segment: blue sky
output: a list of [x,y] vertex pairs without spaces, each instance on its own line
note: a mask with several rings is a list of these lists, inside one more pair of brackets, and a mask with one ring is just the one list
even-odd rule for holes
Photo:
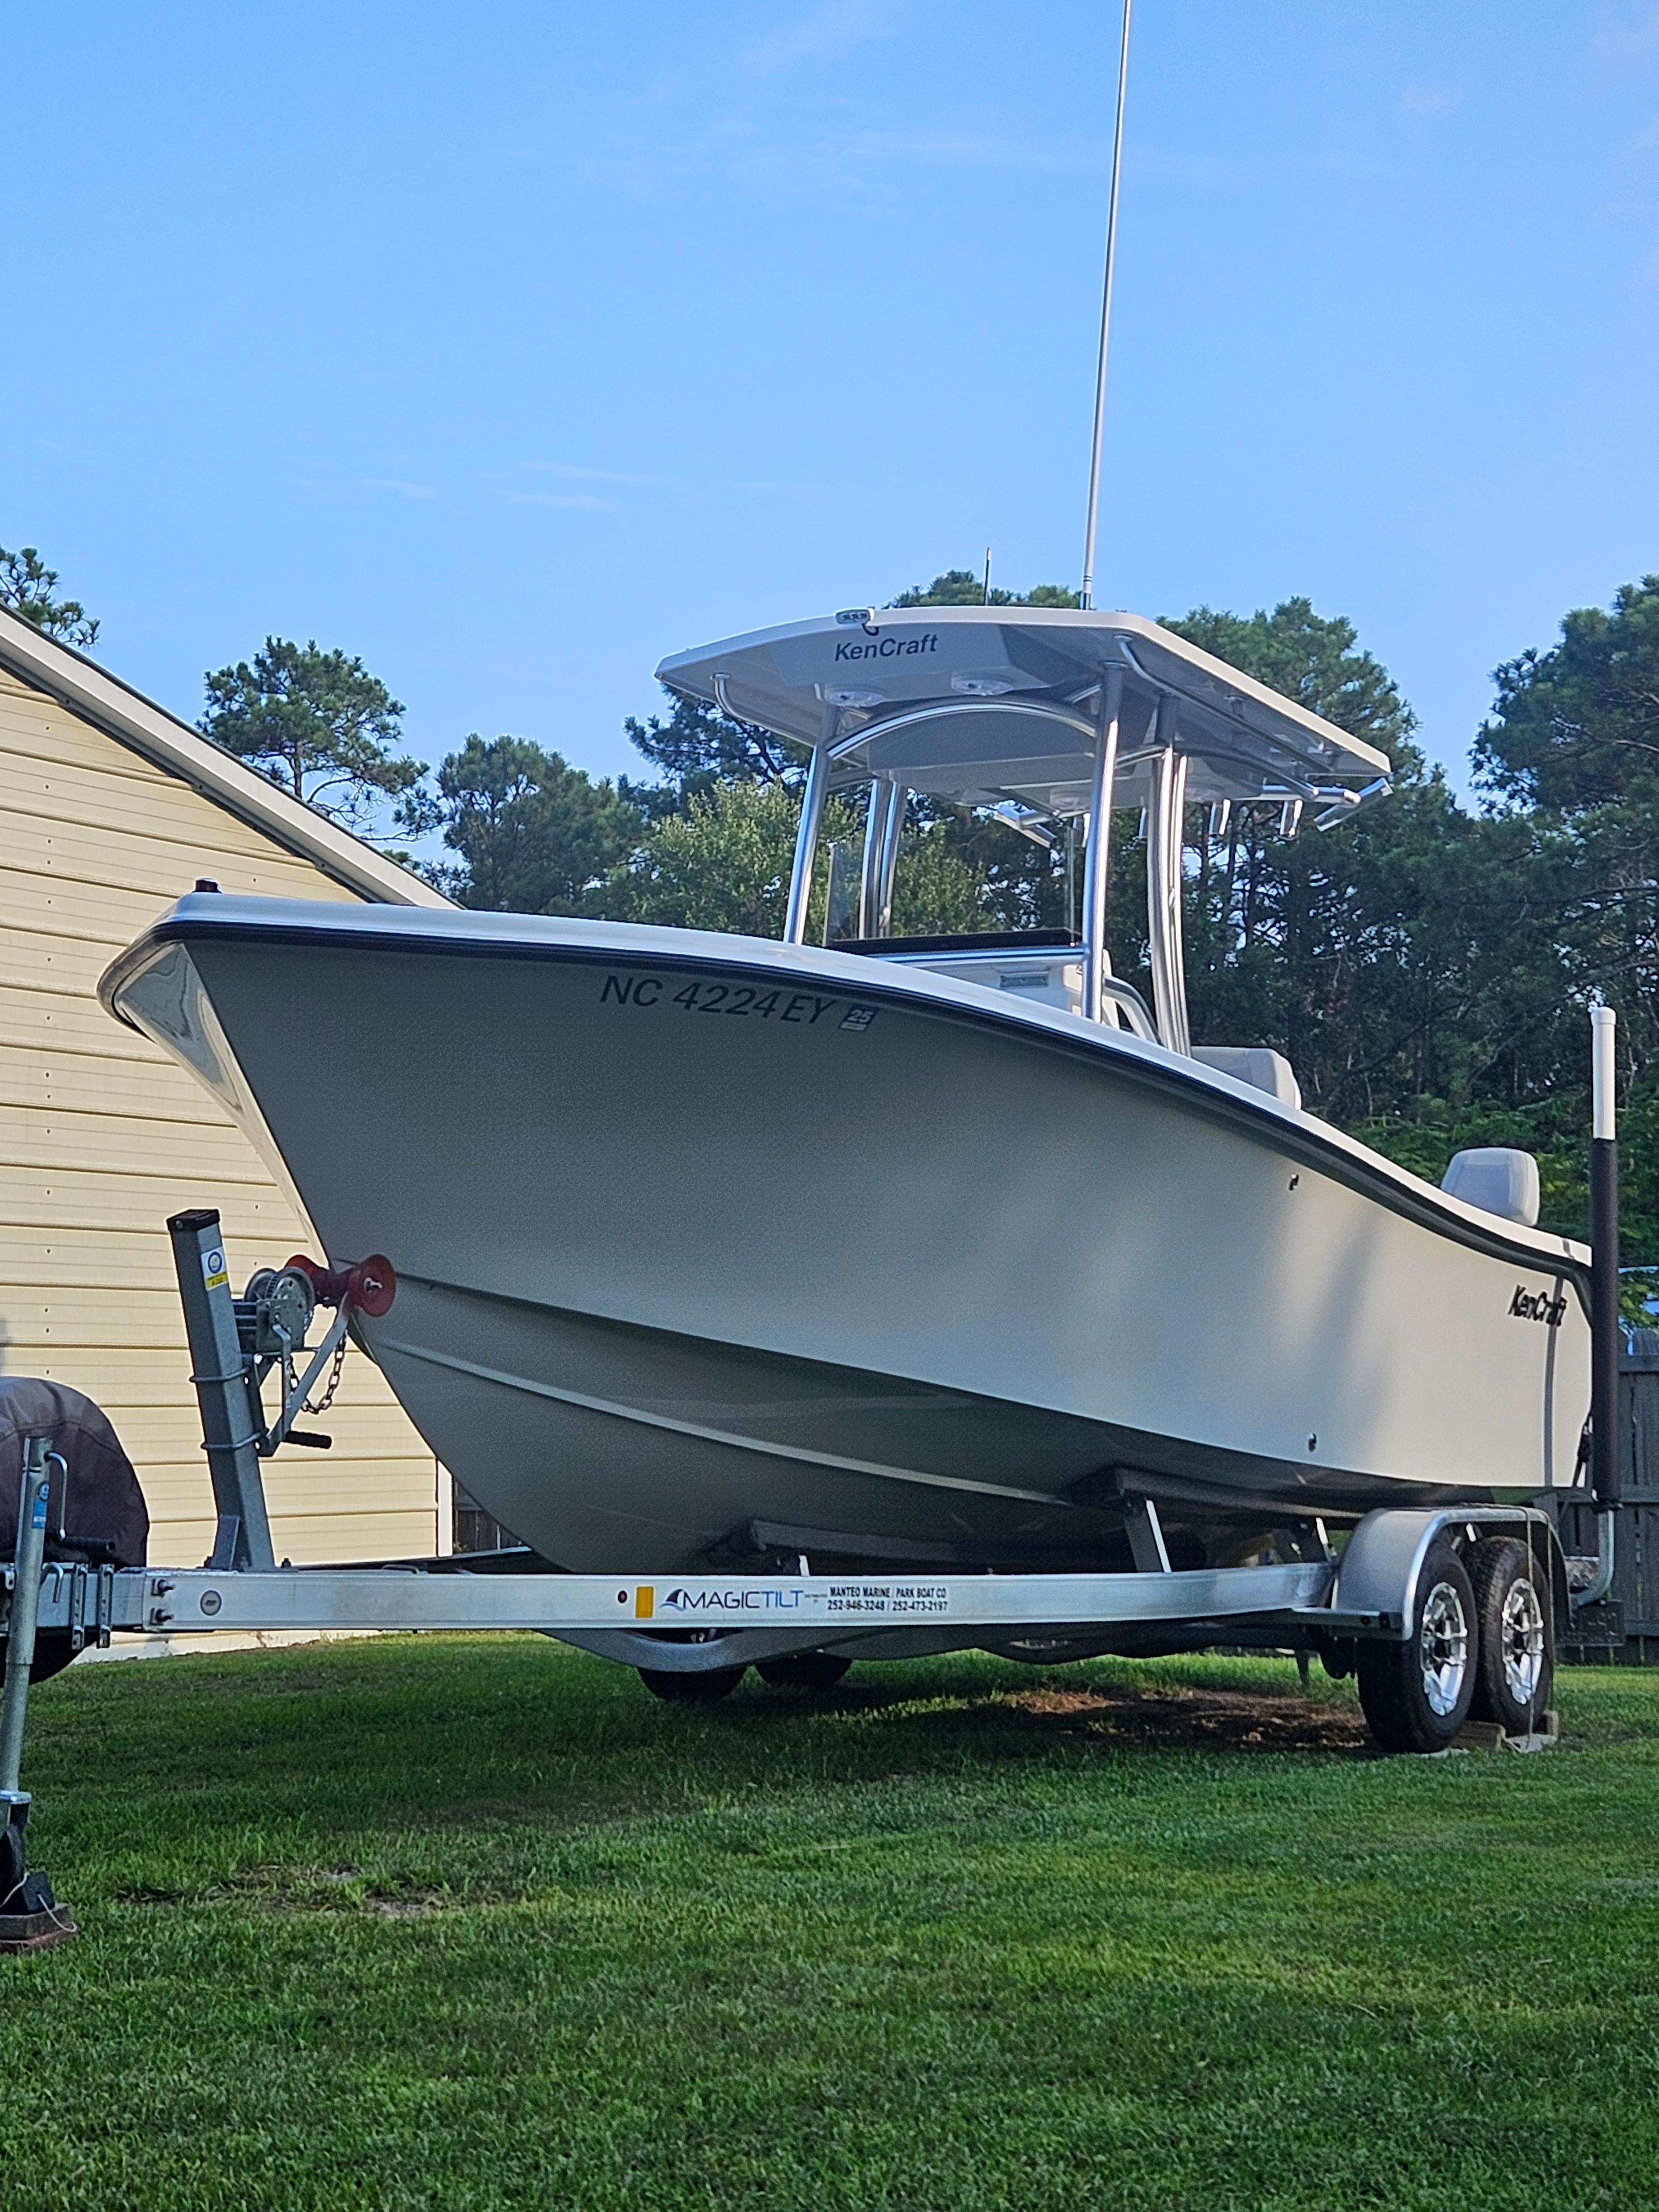
[[[91,1],[13,15],[0,83],[9,207],[0,444],[0,544],[37,544],[103,621],[100,657],[189,719],[200,713],[202,671],[251,652],[268,629],[359,652],[405,702],[411,747],[433,760],[472,730],[531,736],[599,772],[630,766],[622,718],[653,708],[656,659],[708,638],[892,593],[992,547],[998,581],[1077,580],[1115,53],[1116,0],[825,0],[825,4],[585,4],[160,6]],[[1204,602],[1244,610],[1297,592],[1352,617],[1417,705],[1431,753],[1459,763],[1488,699],[1490,668],[1659,561],[1659,7],[1630,0],[1137,0],[1097,603],[1158,614]]]

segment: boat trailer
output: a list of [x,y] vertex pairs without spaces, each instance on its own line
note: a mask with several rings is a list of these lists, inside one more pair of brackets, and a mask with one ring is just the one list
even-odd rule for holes
[[[396,1295],[393,1269],[378,1256],[340,1270],[301,1259],[254,1274],[240,1299],[233,1295],[218,1213],[202,1209],[168,1221],[216,1516],[214,1547],[201,1567],[124,1566],[46,1559],[54,1486],[61,1519],[68,1468],[46,1434],[25,1438],[15,1558],[0,1570],[6,1664],[0,1696],[0,1953],[39,1949],[75,1933],[73,1920],[24,1851],[30,1796],[20,1785],[27,1698],[40,1630],[73,1654],[123,1632],[206,1636],[230,1632],[536,1632],[636,1668],[657,1695],[696,1700],[725,1693],[751,1664],[778,1680],[833,1682],[850,1662],[984,1646],[1038,1663],[1112,1649],[1257,1649],[1319,1653],[1330,1673],[1358,1672],[1369,1719],[1391,1748],[1429,1750],[1458,1733],[1474,1698],[1476,1616],[1506,1559],[1502,1617],[1521,1662],[1553,1654],[1555,1619],[1601,1597],[1610,1582],[1619,1472],[1612,1418],[1594,1425],[1589,1498],[1597,1510],[1600,1558],[1565,1560],[1551,1516],[1537,1505],[1377,1509],[1361,1518],[1339,1551],[1316,1520],[1272,1562],[1188,1571],[1171,1566],[1155,1497],[1123,1489],[1133,1571],[815,1573],[806,1549],[773,1548],[774,1571],[638,1577],[565,1574],[523,1550],[314,1567],[276,1562],[261,1467],[283,1445],[321,1448],[331,1440],[296,1424],[327,1405],[348,1349],[352,1313],[384,1314]],[[1613,1405],[1617,1340],[1616,1151],[1600,1122],[1591,1155],[1597,1230],[1597,1405]],[[1526,1703],[1522,1673],[1508,1715],[1511,1740],[1543,1741],[1547,1716]],[[268,1418],[263,1395],[273,1372],[281,1377],[280,1410]],[[307,1341],[319,1309],[333,1314],[315,1346]],[[1449,1686],[1450,1705],[1437,1711],[1436,1680]],[[332,1364],[320,1401],[309,1396]]]

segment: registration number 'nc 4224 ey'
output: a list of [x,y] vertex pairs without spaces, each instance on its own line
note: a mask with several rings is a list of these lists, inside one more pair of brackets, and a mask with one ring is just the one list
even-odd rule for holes
[[601,1003],[641,1009],[666,1006],[685,1012],[776,1021],[784,1025],[813,1027],[824,1024],[856,1032],[868,1030],[876,1017],[876,1007],[819,994],[714,979],[695,979],[676,987],[676,978],[650,974],[640,976],[611,973],[605,975],[599,994]]

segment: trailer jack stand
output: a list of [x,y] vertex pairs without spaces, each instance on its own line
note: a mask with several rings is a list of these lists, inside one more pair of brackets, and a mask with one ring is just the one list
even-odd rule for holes
[[18,1787],[28,1686],[33,1661],[51,1481],[48,1438],[26,1438],[5,1649],[3,1689],[0,1691],[0,1954],[40,1950],[66,1940],[77,1931],[71,1914],[58,1904],[45,1875],[27,1870],[25,1844],[30,1796]]
[[27,1792],[0,1790],[0,1810],[6,1822],[0,1832],[0,1955],[41,1950],[67,1940],[77,1932],[71,1912],[58,1903],[46,1875],[26,1867],[25,1836],[30,1802]]

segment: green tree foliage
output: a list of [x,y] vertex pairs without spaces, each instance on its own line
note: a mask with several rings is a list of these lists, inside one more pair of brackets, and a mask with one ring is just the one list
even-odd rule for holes
[[0,607],[27,621],[50,638],[78,647],[89,647],[96,639],[100,624],[88,615],[80,602],[58,596],[58,573],[45,565],[36,548],[25,546],[14,552],[0,547]]
[[947,822],[934,821],[909,825],[902,836],[894,886],[893,929],[898,935],[926,935],[981,931],[994,927],[983,876],[954,848]]
[[1391,756],[1398,772],[1421,773],[1421,757],[1409,742],[1416,719],[1381,664],[1358,647],[1354,626],[1344,617],[1320,617],[1304,596],[1243,617],[1200,606],[1182,617],[1161,617],[1164,626]]
[[[692,797],[684,812],[666,814],[650,825],[629,866],[615,873],[601,896],[605,911],[616,919],[781,939],[799,816],[799,795],[775,781],[719,784]],[[938,824],[906,826],[895,887],[894,928],[896,933],[932,933],[985,927],[980,879],[951,853]],[[862,842],[861,814],[848,803],[836,799],[826,807],[806,934],[812,943],[823,940],[828,874],[822,858],[833,842],[857,854]]]
[[254,659],[206,675],[207,711],[199,726],[204,733],[306,803],[352,828],[364,828],[382,804],[411,792],[426,771],[422,763],[392,750],[401,735],[402,706],[356,657],[270,636]]
[[660,774],[659,783],[635,785],[624,778],[623,793],[653,820],[669,812],[687,811],[692,799],[722,784],[757,781],[793,785],[804,775],[806,756],[760,726],[728,718],[711,706],[676,695],[664,687],[670,710],[666,720],[654,715],[644,722],[630,715],[623,726],[635,747]]
[[962,568],[943,572],[927,586],[917,585],[901,593],[889,604],[896,608],[980,605],[1075,608],[1079,605],[1079,593],[1063,586],[1039,585],[1027,593],[1016,594],[994,586],[987,598],[982,578]]
[[1475,739],[1476,781],[1502,805],[1542,809],[1559,817],[1582,817],[1610,803],[1632,799],[1645,810],[1659,803],[1659,575],[1650,575],[1617,592],[1612,609],[1584,608],[1566,615],[1559,643],[1546,653],[1531,648],[1495,672],[1496,711]]
[[1551,857],[1556,922],[1566,957],[1583,988],[1600,988],[1621,1009],[1626,1054],[1644,1063],[1659,1046],[1659,576],[1650,576],[1618,592],[1611,609],[1575,610],[1564,619],[1559,642],[1547,652],[1528,651],[1496,671],[1497,709],[1475,741],[1476,778],[1495,809],[1528,823],[1540,854]]
[[458,862],[429,872],[463,906],[498,910],[573,915],[587,912],[609,877],[631,854],[645,824],[639,809],[621,798],[608,781],[595,782],[558,756],[526,740],[505,735],[486,743],[476,732],[437,769],[435,800],[422,796],[401,810],[402,826],[416,835],[437,827]]
[[[606,910],[613,918],[776,939],[782,937],[799,817],[799,799],[778,780],[751,780],[717,784],[692,794],[684,811],[665,813],[652,824],[629,867],[614,876],[605,893]],[[853,820],[839,806],[826,810],[823,837],[848,839],[854,833]],[[821,934],[824,888],[820,868],[808,935]]]

